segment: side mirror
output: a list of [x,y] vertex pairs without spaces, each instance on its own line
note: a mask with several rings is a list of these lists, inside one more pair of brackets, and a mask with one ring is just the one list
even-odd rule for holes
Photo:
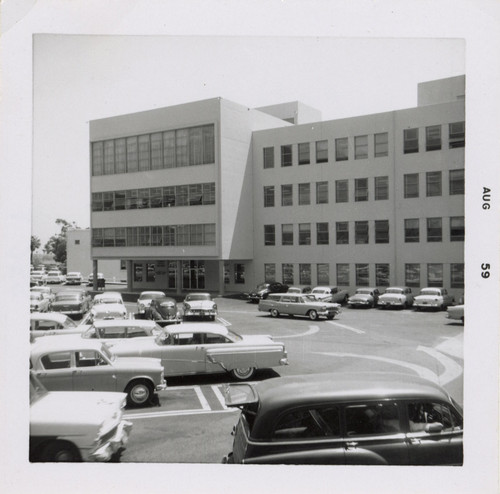
[[425,432],[430,433],[437,433],[442,431],[444,427],[442,423],[437,422],[435,423],[431,423],[426,425],[425,430]]

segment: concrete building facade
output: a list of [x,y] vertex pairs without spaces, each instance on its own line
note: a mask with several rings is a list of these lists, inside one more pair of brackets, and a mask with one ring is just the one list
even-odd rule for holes
[[218,98],[90,122],[92,218],[92,258],[98,261],[117,259],[127,261],[128,285],[133,290],[160,288],[178,293],[193,290],[207,290],[219,293],[247,292],[260,282],[277,280],[292,285],[340,285],[352,291],[358,286],[410,285],[416,290],[426,286],[444,286],[457,296],[464,291],[464,204],[465,76],[418,84],[418,107],[377,114],[322,121],[320,112],[297,102],[252,109]]

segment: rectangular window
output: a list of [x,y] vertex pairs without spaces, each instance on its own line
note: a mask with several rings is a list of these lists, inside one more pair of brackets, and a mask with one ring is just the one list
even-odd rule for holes
[[92,172],[93,176],[98,176],[103,174],[104,168],[104,153],[103,142],[93,142],[92,145]]
[[166,246],[175,246],[176,244],[176,227],[174,226],[164,226],[163,229],[163,245]]
[[299,245],[311,245],[311,224],[309,223],[300,223],[299,226]]
[[285,145],[281,146],[281,166],[283,167],[292,166],[292,145]]
[[151,242],[150,227],[148,226],[144,226],[146,227],[138,227],[138,245],[141,246],[150,246]]
[[299,264],[299,283],[303,285],[311,285],[311,264]]
[[356,136],[355,139],[355,159],[364,159],[368,158],[368,138],[367,134],[362,136]]
[[264,186],[264,207],[274,207],[275,203],[274,196],[274,186]]
[[177,285],[177,272],[178,270],[177,265],[177,261],[168,261],[167,265],[168,273],[168,288],[170,288],[175,289]]
[[293,224],[283,224],[282,227],[282,245],[293,245]]
[[441,150],[441,125],[435,125],[426,127],[426,151]]
[[161,133],[155,133],[151,135],[151,170],[163,169],[162,143],[163,138]]
[[127,190],[125,193],[125,209],[129,210],[133,209],[137,209],[138,205],[138,190],[136,189],[130,189],[132,190]]
[[442,242],[442,218],[427,218],[427,242]]
[[376,283],[375,281],[376,286],[389,286],[390,270],[390,265],[388,264],[376,264],[375,267],[376,279]]
[[263,148],[263,157],[264,169],[270,168],[274,168],[274,147],[265,147],[267,148]]
[[348,138],[339,138],[335,140],[336,156],[336,161],[343,161],[348,160]]
[[192,166],[203,164],[203,146],[202,127],[197,127],[189,129],[189,165]]
[[298,191],[299,195],[298,202],[299,200],[299,205],[310,205],[310,184],[308,183],[300,183],[302,184],[298,184]]
[[451,288],[464,288],[464,263],[450,263],[451,277],[450,284]]
[[264,245],[269,246],[274,246],[275,244],[275,225],[264,225]]
[[293,285],[294,283],[294,273],[293,264],[289,263],[286,263],[282,264],[282,277],[283,283],[289,285]]
[[404,198],[415,198],[419,197],[419,174],[404,174]]
[[127,169],[126,141],[126,139],[123,138],[115,140],[115,173],[126,173]]
[[205,224],[203,225],[204,231],[203,236],[204,234],[204,245],[216,245],[216,227],[215,223],[211,224]]
[[113,192],[104,192],[103,195],[103,210],[106,211],[110,211],[114,210],[114,196]]
[[118,228],[115,228],[115,246],[117,247],[121,247],[126,246],[126,229],[122,227]]
[[175,131],[168,131],[163,133],[163,168],[174,168],[175,166],[176,153],[175,144]]
[[127,241],[127,245],[128,247],[133,246],[137,246],[138,244],[138,227],[127,227],[126,229]]
[[450,217],[450,241],[464,241],[465,232],[464,217]]
[[368,200],[368,180],[367,178],[363,178],[361,179],[355,179],[355,202],[369,201]]
[[137,204],[139,209],[146,209],[150,207],[150,189],[139,189],[138,192],[138,204]]
[[154,282],[156,277],[155,266],[155,264],[153,263],[147,263],[146,266],[146,281],[149,282]]
[[405,219],[405,243],[412,243],[419,242],[419,219]]
[[150,169],[150,135],[142,135],[138,137],[139,171],[146,171]]
[[449,123],[449,148],[461,148],[465,146],[465,122],[458,122],[454,123]]
[[375,157],[381,157],[388,156],[388,133],[387,132],[383,133],[379,133],[374,135],[374,153]]
[[326,222],[316,223],[317,237],[316,241],[317,245],[328,245],[329,243],[329,230],[328,223]]
[[158,208],[162,207],[163,201],[163,192],[161,187],[157,187],[155,188],[151,188],[150,191],[150,204],[151,208]]
[[186,206],[188,205],[188,201],[189,189],[187,185],[180,185],[175,187],[175,195],[176,197],[175,202],[176,206]]
[[293,187],[291,184],[281,185],[281,206],[292,206],[293,204]]
[[405,285],[409,287],[420,287],[420,264],[415,264],[405,264]]
[[103,229],[101,228],[95,228],[93,229],[92,230],[92,247],[102,247],[103,245]]
[[348,202],[348,180],[336,180],[335,184],[336,186],[336,203],[341,203]]
[[442,195],[442,175],[441,171],[437,172],[426,172],[426,193],[427,197],[440,196]]
[[204,205],[210,205],[215,204],[215,183],[207,183],[203,184],[203,199],[202,201]]
[[328,141],[326,140],[316,141],[316,163],[323,163],[328,162]]
[[349,242],[349,226],[348,222],[336,222],[336,244],[348,244]]
[[114,152],[114,140],[108,140],[104,142],[104,175],[115,174],[114,165],[114,159],[115,161]]
[[93,212],[98,211],[103,211],[103,197],[102,193],[92,193],[92,210]]
[[361,263],[363,264],[356,264],[355,267],[356,286],[369,286],[369,264]]
[[215,140],[214,125],[213,124],[209,125],[202,126],[203,144],[203,164],[210,164],[215,163]]
[[201,224],[191,224],[190,227],[190,245],[203,245],[203,225]]
[[389,180],[388,176],[382,176],[378,177],[375,177],[374,182],[375,180],[375,200],[389,200],[389,193],[388,188],[389,184]]
[[176,154],[175,167],[184,167],[189,165],[189,133],[188,129],[182,129],[175,131],[175,148]]
[[268,263],[264,264],[264,281],[267,283],[271,283],[276,281],[276,265],[273,263]]
[[427,286],[430,287],[443,287],[443,264],[439,263],[431,263],[427,265],[427,279],[428,277]]
[[316,204],[327,204],[328,202],[328,183],[329,182],[326,181],[322,182],[317,182],[316,185]]
[[299,165],[303,165],[310,164],[310,144],[308,143],[299,143],[298,146],[298,161]]
[[355,243],[358,244],[368,244],[369,242],[369,230],[368,221],[356,221],[355,224]]
[[185,246],[190,245],[189,235],[190,233],[189,225],[177,225],[176,228],[176,245],[179,246]]
[[375,243],[389,243],[389,220],[375,220]]
[[114,196],[115,210],[123,210],[125,209],[125,205],[126,195],[125,191],[114,191]]
[[190,184],[189,187],[189,205],[201,205],[202,203],[203,196],[202,189],[203,191],[202,184]]
[[163,207],[171,207],[176,205],[176,203],[175,186],[168,186],[162,188],[162,203]]
[[412,129],[404,129],[404,154],[415,153],[419,151],[419,128],[414,128]]
[[317,281],[318,285],[329,285],[330,283],[329,268],[329,264],[324,263],[320,263],[318,264],[317,265]]
[[336,265],[336,269],[337,285],[340,286],[349,286],[350,284],[349,264],[345,263],[341,263]]
[[459,169],[455,170],[449,170],[449,195],[460,195],[464,194],[465,190],[464,185],[464,169]]
[[143,280],[143,266],[142,264],[134,263],[134,282],[142,282]]

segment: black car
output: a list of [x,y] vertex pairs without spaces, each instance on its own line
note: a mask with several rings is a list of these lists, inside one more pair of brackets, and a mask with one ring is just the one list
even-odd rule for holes
[[180,322],[180,317],[176,301],[175,299],[168,297],[160,297],[152,300],[151,304],[145,311],[146,318],[156,321],[159,325],[163,327],[169,324],[175,324]]
[[248,300],[249,300],[255,303],[262,299],[266,299],[270,293],[286,293],[290,287],[288,285],[277,282],[271,283],[263,283],[258,285],[255,290],[248,294]]

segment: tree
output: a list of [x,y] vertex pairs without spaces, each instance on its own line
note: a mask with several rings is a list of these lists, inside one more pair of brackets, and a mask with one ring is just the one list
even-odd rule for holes
[[74,221],[71,223],[63,219],[58,218],[55,222],[60,228],[60,233],[53,235],[47,242],[44,247],[44,251],[47,253],[53,253],[55,262],[60,263],[65,263],[67,256],[67,243],[66,236],[68,228],[79,228]]
[[31,238],[31,263],[33,263],[33,253],[41,246],[41,242],[39,238],[36,236],[32,235]]

